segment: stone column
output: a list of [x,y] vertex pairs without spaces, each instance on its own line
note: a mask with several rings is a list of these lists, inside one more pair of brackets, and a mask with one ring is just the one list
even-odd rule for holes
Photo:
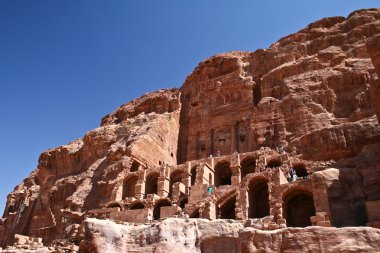
[[136,182],[135,189],[135,197],[140,200],[144,198],[145,192],[145,187],[146,173],[146,169],[142,169],[144,170],[140,170],[138,174],[138,181]]
[[236,165],[236,166],[231,167],[231,171],[232,175],[231,180],[231,185],[238,186],[239,186],[241,178],[240,166]]
[[239,200],[237,203],[238,206],[240,211],[239,218],[244,219],[248,219],[249,204],[248,187],[242,187],[240,190],[239,197],[240,195]]
[[170,183],[169,178],[168,178],[165,176],[160,176],[159,178],[158,176],[157,191],[158,196],[163,197],[167,197],[169,192]]
[[[324,226],[331,226],[330,221],[331,214],[328,195],[326,176],[322,170],[321,172],[317,172],[312,175],[312,178],[313,197],[316,215],[311,217],[311,221],[313,225]],[[329,175],[336,178],[338,181],[339,175],[339,170],[330,170]]]

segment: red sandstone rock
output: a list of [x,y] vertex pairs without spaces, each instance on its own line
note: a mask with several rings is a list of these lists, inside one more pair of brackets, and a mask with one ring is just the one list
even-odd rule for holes
[[90,219],[85,221],[87,234],[81,246],[82,252],[93,252],[95,248],[97,253],[116,252],[173,252],[173,248],[177,252],[203,252],[207,253],[216,252],[230,253],[279,252],[376,252],[380,246],[380,230],[366,227],[354,228],[330,228],[316,227],[280,229],[271,231],[265,231],[252,228],[243,228],[242,222],[228,222],[221,220],[216,221],[200,220],[167,219],[158,224],[134,226],[128,225],[121,225],[108,221],[102,221],[94,219]]
[[380,35],[376,35],[371,38],[367,41],[367,46],[368,52],[372,60],[372,62],[375,68],[377,73],[378,79],[373,81],[371,85],[372,95],[372,99],[374,102],[375,108],[377,115],[377,116],[380,121],[380,83],[379,79],[380,75]]
[[[70,241],[81,246],[84,252],[168,252],[174,248],[180,252],[255,252],[259,251],[276,252],[318,251],[333,252],[359,251],[372,252],[379,249],[379,230],[371,228],[324,228],[317,226],[305,228],[288,228],[314,225],[327,226],[367,226],[380,227],[379,209],[380,205],[380,101],[379,83],[380,67],[380,8],[354,11],[347,18],[339,17],[326,18],[315,22],[294,34],[284,37],[267,49],[253,52],[233,52],[216,55],[200,63],[188,77],[180,89],[161,90],[147,94],[120,107],[102,119],[101,126],[87,133],[84,137],[41,154],[37,168],[9,195],[3,217],[0,221],[0,246],[13,245],[15,234],[42,238],[45,245]],[[148,225],[120,225],[92,218],[141,223],[171,216],[214,219],[221,218],[216,221],[173,219]],[[292,167],[300,180],[287,180]],[[212,185],[212,194],[208,193],[208,185]],[[229,218],[241,221],[222,220]]]

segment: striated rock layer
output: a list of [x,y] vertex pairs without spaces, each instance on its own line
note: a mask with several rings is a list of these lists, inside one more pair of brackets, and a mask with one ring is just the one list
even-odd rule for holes
[[213,221],[198,219],[187,220],[170,218],[158,224],[134,226],[116,224],[110,221],[91,219],[84,221],[87,233],[84,242],[81,246],[82,252],[97,252],[101,253],[114,252],[156,252],[172,252],[185,253],[201,252],[208,253],[220,252],[229,253],[242,252],[246,253],[263,252],[377,252],[380,247],[380,230],[367,227],[327,228],[319,227],[297,228],[289,228],[270,231],[259,230],[251,227],[245,228],[242,221],[221,220]]
[[[41,153],[37,167],[8,197],[3,217],[0,221],[0,246],[13,245],[16,234],[42,238],[44,243],[49,245],[63,240],[77,244],[83,239],[81,246],[85,252],[169,252],[174,247],[185,252],[256,252],[260,250],[270,252],[322,251],[327,252],[379,251],[379,230],[372,228],[323,228],[319,226],[370,226],[380,228],[380,100],[380,8],[354,11],[347,17],[324,18],[295,33],[281,39],[268,48],[250,52],[232,52],[214,56],[199,64],[179,89],[165,89],[147,94],[122,106],[103,118],[100,127],[90,131],[83,138]],[[171,216],[206,218],[217,221],[173,219],[152,225],[119,225],[91,218],[109,218],[119,222],[141,223]],[[291,168],[295,167],[299,181],[286,180]],[[268,222],[259,226],[249,219],[267,217]],[[206,194],[209,184],[213,189],[212,194]]]

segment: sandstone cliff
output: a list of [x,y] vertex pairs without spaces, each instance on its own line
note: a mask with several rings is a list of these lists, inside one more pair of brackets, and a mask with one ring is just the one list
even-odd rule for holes
[[[41,154],[37,168],[9,195],[3,217],[0,221],[0,246],[13,245],[15,233],[42,238],[46,245],[58,239],[72,240],[75,244],[85,236],[82,247],[89,252],[110,252],[106,247],[111,247],[113,252],[132,251],[164,252],[180,243],[183,252],[198,252],[204,244],[214,252],[221,244],[231,248],[229,252],[255,252],[259,250],[293,252],[298,247],[303,250],[341,252],[354,251],[359,248],[369,252],[380,247],[378,229],[356,228],[339,229],[314,227],[304,229],[284,228],[292,225],[287,203],[293,202],[293,188],[313,196],[310,217],[326,217],[311,223],[338,226],[368,226],[380,227],[380,216],[377,210],[380,206],[380,125],[380,18],[380,8],[354,11],[347,17],[324,18],[295,33],[281,39],[268,48],[250,52],[232,52],[214,56],[199,64],[179,89],[161,90],[147,94],[120,107],[102,119],[101,126],[87,133],[84,137]],[[120,221],[130,221],[131,217],[142,219],[138,214],[151,215],[156,219],[184,212],[190,215],[212,219],[222,216],[245,220],[259,214],[274,216],[271,225],[273,232],[244,228],[244,222],[175,221],[149,226],[112,225],[107,229],[109,223],[86,218],[96,214],[100,216],[103,207],[105,217]],[[253,206],[250,190],[256,177],[266,181],[266,194],[269,199],[263,205],[267,211],[249,209]],[[284,176],[293,165],[304,165],[307,181],[289,183]],[[208,232],[213,225],[217,226],[213,239],[208,241],[196,227],[205,226]],[[280,146],[285,149],[280,165],[270,165]],[[176,230],[164,230],[173,223],[188,230],[184,235],[178,236]],[[214,198],[203,195],[208,185],[216,185]],[[264,171],[269,167],[280,167],[279,171]],[[351,243],[337,243],[338,240],[355,241]],[[129,236],[123,240],[122,235],[124,230]],[[140,213],[134,212],[138,204]],[[121,243],[110,244],[114,239]]]

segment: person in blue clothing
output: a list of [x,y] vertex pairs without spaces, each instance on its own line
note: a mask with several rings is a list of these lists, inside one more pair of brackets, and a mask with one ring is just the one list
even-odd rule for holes
[[213,189],[211,185],[210,185],[207,189],[208,194],[211,195],[212,195],[213,191]]

